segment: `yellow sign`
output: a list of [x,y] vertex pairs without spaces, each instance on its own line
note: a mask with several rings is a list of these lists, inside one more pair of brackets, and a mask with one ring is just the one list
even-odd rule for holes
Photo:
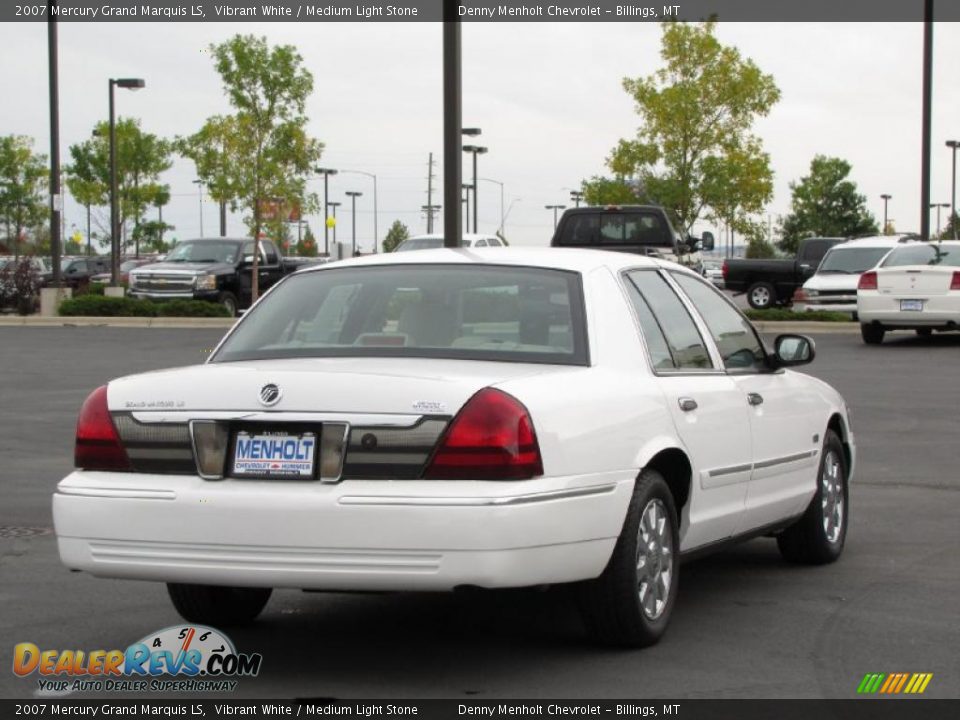
[[328,216],[326,220],[326,226],[331,229],[335,227],[336,225],[336,218],[332,216]]
[[79,246],[82,242],[82,236],[79,231],[75,231],[71,237],[71,240]]

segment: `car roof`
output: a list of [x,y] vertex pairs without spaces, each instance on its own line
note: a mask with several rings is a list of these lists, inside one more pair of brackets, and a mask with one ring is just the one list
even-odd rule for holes
[[317,272],[332,268],[375,265],[424,264],[460,264],[499,265],[563,270],[585,273],[604,267],[616,272],[630,268],[663,267],[695,274],[682,266],[671,262],[629,253],[590,249],[537,247],[514,247],[500,248],[447,248],[419,250],[414,253],[383,253],[338,261],[304,269],[302,273]]
[[[489,239],[499,239],[497,235],[489,234],[465,233],[461,236],[467,240]],[[427,234],[412,236],[406,239],[409,240],[421,240],[425,239],[436,240],[443,240],[444,236],[443,234],[433,233],[431,234]]]
[[908,235],[893,235],[891,236],[877,236],[853,239],[834,246],[831,250],[866,247],[868,248],[872,247],[877,248],[892,247],[913,242],[914,238]]
[[584,206],[577,208],[568,208],[564,211],[564,215],[598,213],[603,213],[649,211],[663,212],[665,208],[655,205],[627,204],[606,204],[602,205],[596,205]]

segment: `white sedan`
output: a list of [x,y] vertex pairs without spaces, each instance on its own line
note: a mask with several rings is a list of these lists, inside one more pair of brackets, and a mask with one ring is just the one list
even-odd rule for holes
[[861,276],[857,292],[857,306],[863,341],[868,344],[881,344],[887,330],[914,329],[920,336],[929,336],[935,331],[960,331],[960,241],[943,241],[926,243],[915,243],[896,248],[885,259],[878,268]]
[[601,641],[630,646],[650,645],[662,636],[676,600],[680,557],[760,535],[773,535],[787,560],[812,564],[836,561],[845,543],[855,446],[845,402],[835,390],[820,381],[784,368],[813,360],[813,342],[802,336],[780,335],[771,352],[735,306],[697,274],[669,262],[612,252],[554,249],[439,250],[365,257],[301,271],[280,282],[229,332],[204,365],[120,378],[92,392],[79,412],[74,472],[60,482],[52,502],[60,553],[66,566],[105,577],[164,581],[177,610],[189,621],[226,625],[254,620],[274,587],[361,591],[515,587],[578,582],[586,623]]

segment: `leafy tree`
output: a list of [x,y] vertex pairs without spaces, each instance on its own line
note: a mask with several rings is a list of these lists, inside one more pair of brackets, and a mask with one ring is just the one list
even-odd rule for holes
[[955,239],[960,238],[960,212],[953,214],[948,220],[939,237],[943,240]]
[[814,236],[845,237],[879,233],[879,226],[867,209],[865,196],[857,192],[857,185],[848,178],[851,168],[851,164],[842,159],[818,155],[812,160],[809,174],[790,185],[792,193],[791,213],[783,220],[781,248],[786,252],[795,253],[801,238]]
[[6,222],[8,233],[8,241],[12,240],[15,258],[19,258],[21,240],[27,228],[33,227],[43,222],[47,212],[46,195],[48,170],[45,155],[33,154],[33,140],[29,137],[17,135],[0,136],[0,213]]
[[302,237],[295,245],[296,254],[305,257],[316,257],[318,252],[316,239],[309,225],[307,225]]
[[395,220],[389,229],[383,241],[383,252],[392,252],[402,242],[410,237],[409,231],[406,225],[399,220]]
[[[226,152],[224,192],[232,192],[235,204],[246,209],[249,214],[245,219],[252,236],[259,237],[263,227],[261,201],[279,199],[287,203],[299,203],[303,212],[311,211],[317,202],[315,196],[308,196],[305,191],[307,175],[320,157],[324,145],[306,134],[305,103],[313,88],[313,76],[304,68],[301,55],[290,45],[269,46],[266,39],[248,35],[237,35],[223,43],[209,46],[224,88],[235,113],[230,121],[222,121],[218,132],[223,133],[222,151]],[[258,295],[258,254],[254,253],[252,294],[254,301]]]
[[[130,118],[121,118],[115,123],[119,222],[122,237],[126,236],[126,224],[132,218],[136,230],[147,207],[154,204],[166,194],[169,199],[169,187],[158,183],[159,176],[171,166],[172,144],[168,141],[143,131],[138,120]],[[109,205],[110,182],[109,123],[103,120],[95,126],[91,138],[70,147],[71,164],[66,167],[68,188],[77,201],[87,206]],[[132,238],[134,242],[142,235],[136,231]],[[109,226],[106,233],[109,238]]]
[[[665,66],[648,77],[623,79],[623,87],[633,98],[642,123],[634,139],[621,139],[606,161],[616,178],[634,178],[648,198],[668,208],[681,232],[688,232],[706,207],[733,217],[768,201],[771,170],[760,140],[750,133],[754,119],[766,115],[781,96],[771,76],[765,74],[749,59],[743,58],[736,48],[724,46],[715,37],[716,22],[710,21],[698,24],[667,22],[662,24],[661,57]],[[746,157],[749,161],[745,169],[736,167]],[[735,205],[737,212],[717,207]],[[722,181],[713,180],[718,173]]]
[[641,196],[641,190],[637,184],[632,184],[622,178],[612,178],[595,176],[588,180],[584,180],[581,185],[584,196],[584,202],[588,205],[594,206],[611,205],[627,205],[641,203],[646,200]]
[[147,252],[164,253],[168,252],[171,248],[172,244],[165,242],[163,236],[166,231],[173,230],[174,226],[169,225],[161,220],[147,220],[139,224],[133,231],[133,238],[137,244],[138,252],[142,249]]
[[236,210],[241,189],[237,184],[237,174],[233,169],[237,164],[246,160],[241,154],[244,148],[240,140],[237,117],[216,115],[209,118],[200,130],[191,136],[179,137],[175,140],[175,147],[177,152],[195,163],[198,176],[213,200],[230,206],[232,210]]

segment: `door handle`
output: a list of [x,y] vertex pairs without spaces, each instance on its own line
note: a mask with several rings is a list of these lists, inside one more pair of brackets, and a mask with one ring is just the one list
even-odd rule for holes
[[689,412],[695,410],[698,406],[697,402],[693,399],[688,397],[682,397],[678,398],[678,402],[680,409],[684,412]]
[[761,405],[764,401],[763,397],[757,393],[749,393],[747,397],[749,404],[753,406],[757,406]]

